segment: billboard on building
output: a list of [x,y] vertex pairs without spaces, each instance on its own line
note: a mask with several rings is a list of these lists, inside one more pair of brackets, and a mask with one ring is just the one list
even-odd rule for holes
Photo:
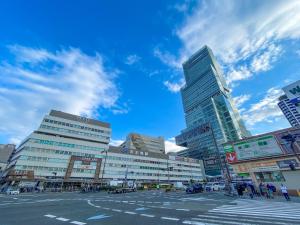
[[237,162],[239,160],[244,160],[263,157],[275,155],[279,155],[283,153],[274,136],[272,135],[263,135],[265,136],[260,136],[256,138],[252,138],[245,140],[240,141],[233,144],[227,145],[224,146],[224,150],[226,154],[226,158],[229,163]]
[[282,88],[285,93],[290,100],[290,102],[294,104],[299,112],[300,112],[300,80],[299,80],[283,88]]

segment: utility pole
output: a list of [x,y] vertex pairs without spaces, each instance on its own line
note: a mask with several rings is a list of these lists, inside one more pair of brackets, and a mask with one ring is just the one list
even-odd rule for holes
[[215,146],[218,159],[222,172],[225,177],[225,183],[226,181],[228,188],[229,186],[229,194],[232,195],[233,195],[234,188],[233,187],[231,178],[228,166],[225,160],[225,164],[226,174],[225,172],[221,157],[217,144],[217,143],[213,129],[213,128],[209,122],[209,126],[211,130],[211,134],[213,138],[213,141]]
[[103,168],[102,173],[101,179],[102,187],[103,185],[104,181],[103,183],[104,175],[104,174],[106,163],[108,150],[104,150],[106,151],[102,151],[100,152],[103,153],[105,152],[105,156]]

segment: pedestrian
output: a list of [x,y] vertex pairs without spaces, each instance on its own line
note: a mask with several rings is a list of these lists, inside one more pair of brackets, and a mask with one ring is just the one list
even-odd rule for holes
[[249,185],[248,183],[246,188],[248,195],[249,193],[249,195],[252,200],[254,196],[253,193],[250,183]]
[[243,188],[241,184],[238,184],[237,186],[237,190],[239,197],[242,197],[243,195]]
[[273,198],[272,199],[274,198],[272,185],[271,184],[267,184],[267,190],[269,198]]
[[281,185],[281,191],[287,201],[290,201],[290,198],[288,194],[287,187],[282,184]]

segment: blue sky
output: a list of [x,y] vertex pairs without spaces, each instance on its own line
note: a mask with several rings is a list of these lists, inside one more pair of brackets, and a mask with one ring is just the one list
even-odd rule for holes
[[4,143],[20,141],[38,126],[43,116],[53,108],[110,122],[112,127],[112,138],[114,143],[118,143],[125,138],[128,133],[133,131],[156,136],[160,135],[165,137],[168,150],[177,150],[173,139],[185,126],[182,104],[179,89],[184,84],[181,63],[194,52],[206,44],[211,47],[223,69],[236,103],[249,130],[254,134],[288,127],[289,125],[277,106],[277,97],[282,94],[281,87],[300,78],[300,1],[294,1],[172,1],[53,1],[11,1],[1,2],[0,17],[0,142]]

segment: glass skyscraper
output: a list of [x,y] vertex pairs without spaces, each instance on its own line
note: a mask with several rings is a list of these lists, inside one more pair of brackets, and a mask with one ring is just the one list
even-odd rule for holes
[[186,84],[181,90],[183,104],[187,128],[182,131],[176,138],[176,144],[189,148],[178,153],[178,155],[200,159],[204,159],[205,170],[208,175],[218,175],[221,173],[220,166],[220,162],[218,159],[218,150],[222,154],[223,149],[222,144],[229,141],[233,141],[244,137],[251,136],[245,127],[237,110],[234,105],[228,88],[220,68],[210,48],[205,46],[191,56],[183,65],[183,68]]

